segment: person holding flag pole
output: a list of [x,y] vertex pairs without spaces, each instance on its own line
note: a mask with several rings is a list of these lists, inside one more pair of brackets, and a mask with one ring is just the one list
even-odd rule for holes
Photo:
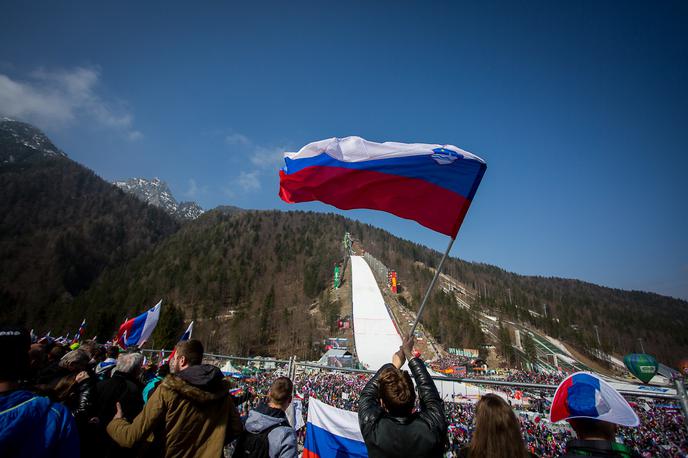
[[411,336],[417,327],[428,299],[451,249],[486,169],[486,162],[479,157],[452,145],[389,142],[375,143],[356,136],[331,138],[307,144],[297,152],[284,154],[285,165],[280,171],[279,197],[287,203],[319,201],[344,210],[362,208],[384,211],[400,217],[413,220],[426,227],[450,237],[450,241],[424,297],[411,330]]

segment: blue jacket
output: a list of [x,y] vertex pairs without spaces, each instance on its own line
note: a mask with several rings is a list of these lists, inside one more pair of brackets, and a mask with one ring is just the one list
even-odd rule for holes
[[79,437],[73,417],[66,407],[61,404],[55,403],[46,398],[25,390],[17,390],[0,394],[0,457],[67,457],[72,458],[80,456],[80,450]]
[[[269,452],[270,458],[296,458],[298,454],[297,445],[297,440],[295,430],[290,426],[279,426],[274,429],[268,434]],[[278,424],[287,420],[285,413],[281,410],[270,407],[266,404],[262,403],[255,409],[250,411],[245,424],[245,430],[250,433],[259,433],[274,425]]]

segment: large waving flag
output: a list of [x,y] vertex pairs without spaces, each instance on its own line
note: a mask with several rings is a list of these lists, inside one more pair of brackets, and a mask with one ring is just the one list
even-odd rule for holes
[[117,339],[122,347],[133,346],[141,346],[152,334],[158,322],[162,300],[160,300],[153,308],[134,318],[127,320],[120,326]]
[[309,400],[306,435],[302,458],[346,457],[368,457],[367,450],[360,429],[357,413],[336,408],[321,402],[311,396]]
[[409,144],[392,142],[374,143],[355,136],[341,138],[332,138],[308,144],[295,153],[285,153],[284,157],[286,165],[280,172],[280,187],[279,196],[287,203],[319,201],[344,209],[364,208],[385,211],[417,222],[426,227],[454,238],[462,223],[486,169],[486,163],[480,158],[453,145],[425,144]]

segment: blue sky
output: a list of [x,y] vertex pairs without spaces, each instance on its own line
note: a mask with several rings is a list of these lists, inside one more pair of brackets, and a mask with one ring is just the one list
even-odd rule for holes
[[[518,273],[576,278],[614,287],[652,291],[688,299],[688,156],[688,3],[684,2],[226,2],[108,2],[44,2],[4,1],[0,21],[0,113],[26,120],[42,127],[67,154],[109,180],[138,176],[163,178],[179,200],[195,200],[207,209],[224,203],[249,208],[334,210],[321,204],[285,205],[277,198],[280,153],[331,136],[359,135],[371,140],[454,144],[485,158],[489,167],[451,253],[465,259],[490,263]],[[370,211],[350,211],[346,215],[384,228],[397,235],[442,250],[447,239],[409,221]]]

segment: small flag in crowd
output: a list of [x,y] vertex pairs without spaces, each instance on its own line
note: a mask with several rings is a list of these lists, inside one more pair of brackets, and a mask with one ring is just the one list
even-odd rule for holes
[[305,424],[303,418],[303,398],[297,393],[295,393],[291,403],[286,410],[285,413],[290,424],[297,431],[302,428]]
[[134,318],[127,320],[120,326],[117,339],[120,345],[124,348],[128,346],[141,346],[150,336],[153,332],[158,322],[162,300],[160,300],[153,308]]
[[356,136],[341,138],[330,138],[308,144],[295,153],[284,153],[285,166],[280,172],[280,198],[288,203],[320,201],[344,210],[363,208],[384,211],[400,217],[413,220],[426,227],[454,238],[459,230],[486,169],[486,163],[481,158],[452,145],[389,142],[375,143]]
[[243,396],[245,392],[244,388],[240,387],[232,389],[229,392],[230,395],[234,397],[238,397]]
[[79,328],[77,333],[74,336],[72,343],[76,343],[81,341],[83,336],[85,332],[86,323],[86,319],[83,319],[83,320]]
[[336,408],[311,397],[309,400],[306,436],[302,458],[321,458],[334,456],[341,457],[368,457],[367,450],[360,429],[357,413]]
[[[192,334],[194,321],[192,321],[185,332],[184,333],[179,340],[179,342],[182,342],[190,339]],[[171,361],[174,356],[176,352],[176,346],[166,360],[167,362]]]

